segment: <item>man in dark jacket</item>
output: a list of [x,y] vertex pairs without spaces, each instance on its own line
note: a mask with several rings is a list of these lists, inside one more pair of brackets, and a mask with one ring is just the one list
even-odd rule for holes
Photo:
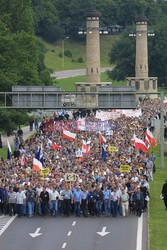
[[136,215],[140,217],[142,213],[142,209],[144,201],[144,197],[142,192],[140,191],[140,187],[137,187],[137,189],[134,195],[134,199],[135,205]]
[[44,186],[43,190],[40,195],[41,205],[42,215],[45,216],[48,214],[48,210],[49,198],[49,193],[47,192],[45,187]]
[[166,208],[167,211],[167,179],[163,185],[162,191],[162,195],[164,199],[164,204]]

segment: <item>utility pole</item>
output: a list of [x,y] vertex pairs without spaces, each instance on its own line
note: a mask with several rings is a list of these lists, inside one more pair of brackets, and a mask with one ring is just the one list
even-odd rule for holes
[[161,170],[164,170],[164,102],[163,104],[164,98],[164,91],[162,91],[161,94],[161,105],[160,109],[161,107],[160,111],[161,110],[160,117],[161,121],[160,119],[161,126],[160,124],[160,166]]
[[69,37],[66,37],[66,38],[62,40],[62,66],[64,69],[64,58],[65,60],[64,55],[64,46],[65,40],[69,39]]

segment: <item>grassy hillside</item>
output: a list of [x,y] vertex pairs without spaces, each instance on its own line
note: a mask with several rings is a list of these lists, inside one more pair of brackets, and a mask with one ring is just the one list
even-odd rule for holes
[[[62,79],[58,79],[55,81],[55,85],[61,86],[62,90],[71,91],[75,91],[75,85],[73,85],[77,82],[84,82],[86,81],[86,77],[84,76],[76,76],[78,77],[73,77]],[[113,86],[127,85],[126,84],[125,82],[121,82],[111,81],[111,79],[109,79],[107,74],[106,73],[102,73],[101,76],[101,81],[104,82],[112,82]]]
[[[65,40],[64,45],[64,50],[66,51],[67,50],[71,51],[73,57],[69,57],[65,56],[64,67],[63,69],[62,64],[62,58],[59,56],[62,52],[62,41],[59,41],[54,44],[50,44],[39,38],[39,39],[45,47],[46,48],[45,63],[48,68],[55,70],[59,70],[74,69],[85,68],[85,62],[86,46],[85,41],[83,42],[76,42],[70,39],[70,38]],[[110,66],[109,61],[108,54],[112,46],[113,41],[118,38],[115,36],[110,36],[106,35],[108,36],[101,36],[100,38],[101,42],[101,67],[106,67]],[[78,63],[78,58],[82,58],[84,59],[84,63]]]

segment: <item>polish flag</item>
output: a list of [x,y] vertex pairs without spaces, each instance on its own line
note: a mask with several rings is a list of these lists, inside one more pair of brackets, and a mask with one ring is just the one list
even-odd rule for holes
[[150,148],[149,140],[146,134],[145,136],[145,143],[148,149],[149,148]]
[[83,154],[87,154],[86,155],[90,153],[90,146],[88,146],[86,142],[83,140],[82,149]]
[[106,143],[106,139],[104,137],[101,133],[100,131],[99,133],[99,140],[100,144]]
[[74,141],[75,141],[76,135],[75,133],[71,133],[70,131],[64,130],[63,133],[63,139]]
[[149,143],[152,147],[156,147],[157,145],[157,143],[155,139],[149,129],[147,127],[146,134],[146,135],[149,141]]
[[40,172],[42,169],[43,171],[43,167],[41,162],[35,158],[33,158],[33,165],[32,170]]
[[138,149],[142,150],[144,152],[148,152],[148,149],[145,143],[143,143],[145,142],[140,139],[136,137],[135,139],[135,143],[133,144],[135,144],[135,148]]
[[165,108],[167,108],[167,100],[166,98],[163,102]]
[[62,146],[60,146],[54,143],[52,143],[51,146],[53,150],[56,150],[61,149],[62,150],[63,149]]

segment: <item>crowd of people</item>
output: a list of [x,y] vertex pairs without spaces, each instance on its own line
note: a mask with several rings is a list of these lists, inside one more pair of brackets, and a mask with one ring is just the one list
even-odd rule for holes
[[[151,125],[151,119],[159,119],[160,106],[158,100],[145,99],[140,101],[139,105],[142,109],[142,116],[138,117],[127,117],[123,115],[116,119],[119,125],[119,130],[112,131],[112,134],[106,134],[104,130],[102,133],[106,140],[105,145],[100,144],[98,131],[75,131],[76,135],[76,139],[72,141],[64,139],[62,135],[62,131],[44,131],[45,122],[43,121],[36,134],[20,144],[15,146],[15,150],[10,159],[4,159],[0,156],[0,213],[12,215],[18,214],[19,217],[26,216],[31,217],[38,214],[40,216],[69,216],[71,215],[87,217],[101,216],[114,217],[121,216],[126,217],[130,213],[140,216],[143,212],[147,210],[147,205],[149,198],[149,182],[153,180],[153,174],[156,169],[156,157],[153,152],[147,153],[135,149],[132,139],[134,134],[143,140],[146,128]],[[47,175],[33,170],[33,159],[40,152],[44,168],[50,169]],[[90,152],[80,157],[76,157],[76,151],[82,148],[83,139],[89,144]],[[77,176],[75,181],[68,183],[65,179],[65,173],[73,173]],[[83,115],[97,121],[94,110]],[[120,172],[120,165],[126,165],[130,166],[130,171],[126,172]],[[106,157],[102,159],[102,147],[105,146],[107,153]],[[110,152],[108,149],[110,145],[115,146],[116,150]],[[54,143],[60,146],[55,150],[52,146]],[[74,112],[75,120],[79,117],[79,113]]]

